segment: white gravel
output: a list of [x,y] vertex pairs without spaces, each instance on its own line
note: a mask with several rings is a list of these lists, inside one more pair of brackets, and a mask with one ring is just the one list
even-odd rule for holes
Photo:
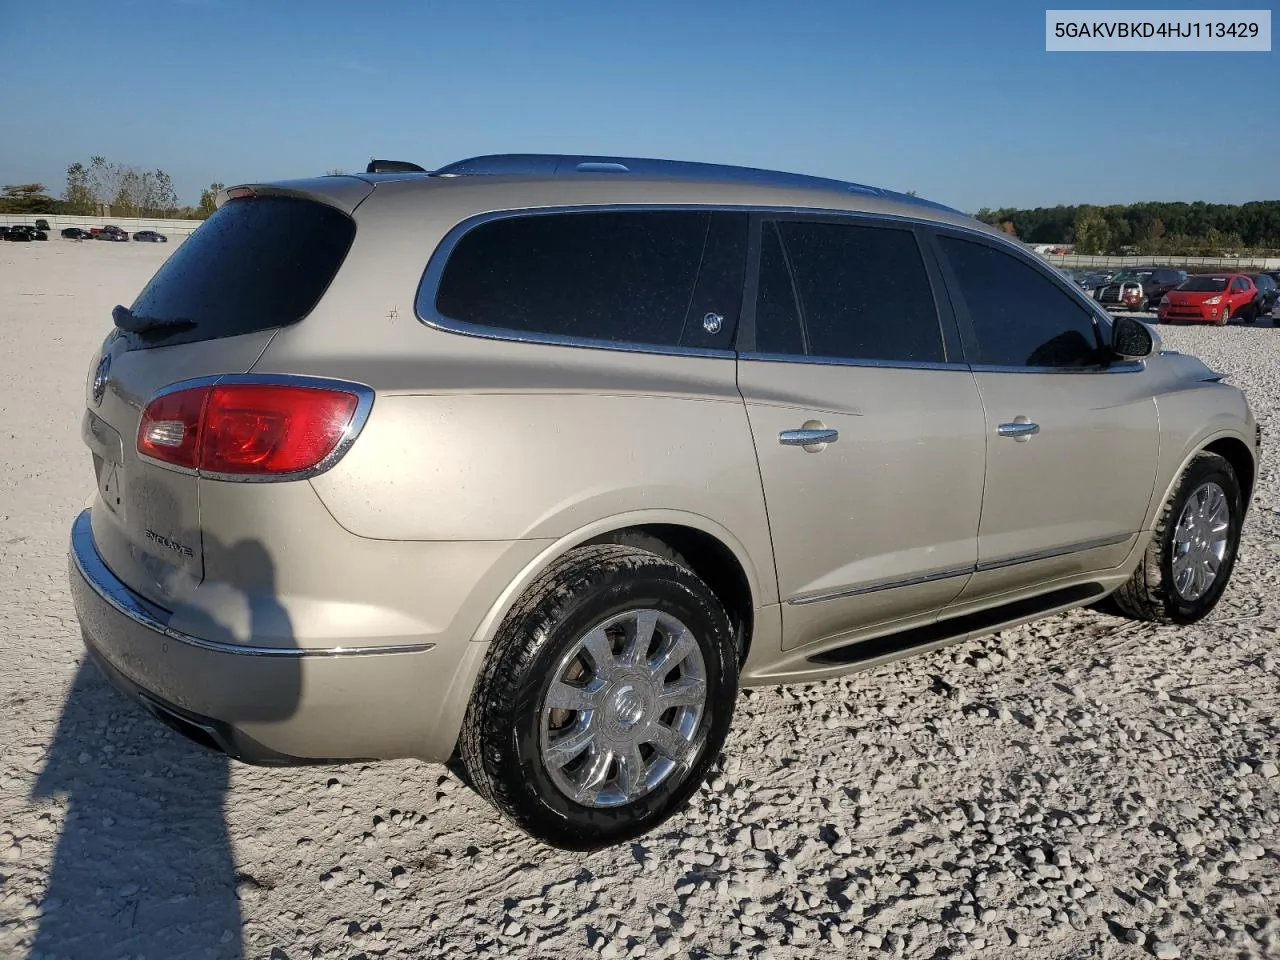
[[1090,612],[1074,612],[842,681],[744,693],[721,769],[687,814],[640,842],[586,857],[547,850],[518,835],[442,767],[406,762],[272,771],[233,764],[188,745],[105,687],[86,663],[65,583],[67,525],[92,488],[91,466],[77,434],[88,360],[115,302],[128,302],[168,251],[165,247],[54,242],[0,245],[0,598],[0,957],[509,957],[1274,957],[1280,955],[1280,654],[1277,650],[1280,486],[1271,460],[1280,423],[1280,329],[1161,329],[1168,346],[1199,354],[1246,389],[1267,434],[1267,456],[1232,586],[1211,620],[1190,630],[1144,626]]

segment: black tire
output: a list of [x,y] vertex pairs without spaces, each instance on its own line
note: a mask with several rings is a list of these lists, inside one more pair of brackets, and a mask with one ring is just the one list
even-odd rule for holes
[[[1110,596],[1111,606],[1122,615],[1139,620],[1178,624],[1190,624],[1202,619],[1216,606],[1229,581],[1237,556],[1244,513],[1244,501],[1235,471],[1226,459],[1216,454],[1204,452],[1199,454],[1189,463],[1173,493],[1162,509],[1154,534],[1141,562],[1130,580]],[[1174,586],[1173,566],[1174,538],[1178,520],[1186,503],[1199,488],[1210,481],[1218,484],[1226,495],[1229,514],[1226,549],[1214,581],[1202,596],[1190,601],[1184,599]]]
[[[576,548],[557,561],[537,580],[507,616],[492,645],[468,705],[459,742],[460,756],[476,791],[524,831],[544,843],[567,850],[595,850],[641,836],[677,813],[700,787],[721,750],[731,722],[738,689],[736,645],[729,617],[712,591],[687,568],[653,552],[628,545],[596,544]],[[541,705],[561,657],[580,636],[610,616],[636,608],[655,608],[678,617],[696,637],[706,670],[706,702],[697,728],[692,735],[691,759],[648,792],[628,804],[612,807],[584,806],[573,801],[555,785],[540,755]]]

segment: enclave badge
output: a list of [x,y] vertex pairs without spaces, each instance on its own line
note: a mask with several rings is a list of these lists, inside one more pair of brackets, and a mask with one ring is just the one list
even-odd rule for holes
[[95,406],[100,404],[104,396],[109,377],[111,362],[111,356],[105,354],[97,366],[92,383],[92,399]]

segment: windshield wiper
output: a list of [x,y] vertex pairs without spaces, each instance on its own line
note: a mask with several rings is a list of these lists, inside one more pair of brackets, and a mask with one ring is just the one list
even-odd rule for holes
[[191,328],[197,326],[196,321],[184,318],[155,318],[135,315],[130,309],[118,304],[112,311],[112,318],[115,326],[127,332],[138,334],[168,333]]

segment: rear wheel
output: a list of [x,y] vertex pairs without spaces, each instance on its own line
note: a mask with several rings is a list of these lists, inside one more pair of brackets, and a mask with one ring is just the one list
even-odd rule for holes
[[729,617],[711,590],[693,572],[671,559],[634,546],[600,543],[571,551],[542,576],[507,617],[494,642],[468,706],[460,744],[462,760],[475,787],[507,817],[537,839],[564,849],[591,850],[631,839],[654,828],[682,808],[703,781],[727,734],[737,694],[737,647]]
[[1175,490],[1163,508],[1154,535],[1133,578],[1111,595],[1112,605],[1119,612],[1134,619],[1185,624],[1200,620],[1214,608],[1226,587],[1236,559],[1244,510],[1243,497],[1236,474],[1227,459],[1208,452],[1199,454],[1190,462]]

